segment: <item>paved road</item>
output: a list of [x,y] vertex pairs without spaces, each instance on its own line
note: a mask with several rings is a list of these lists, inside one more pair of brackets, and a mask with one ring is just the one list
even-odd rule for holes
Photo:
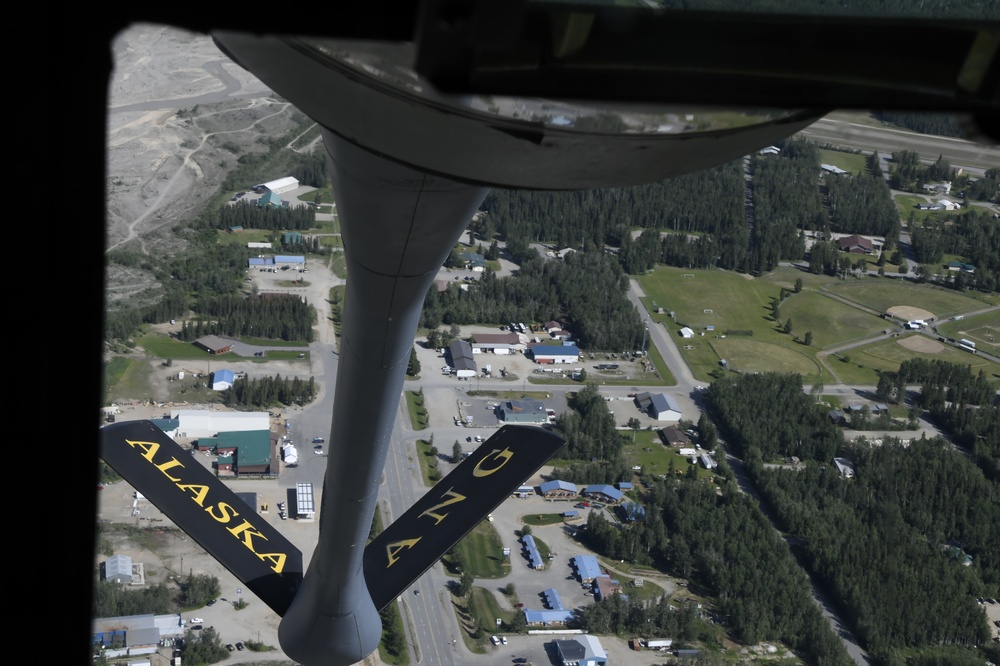
[[921,134],[885,127],[872,127],[824,117],[798,134],[818,142],[836,144],[868,151],[876,150],[882,155],[888,155],[895,151],[910,150],[917,152],[923,161],[932,163],[942,154],[954,167],[964,167],[968,173],[980,176],[988,169],[1000,165],[1000,149],[960,139]]

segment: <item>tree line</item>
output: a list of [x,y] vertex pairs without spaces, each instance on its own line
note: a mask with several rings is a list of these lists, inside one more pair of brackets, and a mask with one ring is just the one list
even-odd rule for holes
[[[858,636],[882,663],[895,663],[903,649],[947,645],[963,648],[983,643],[989,632],[974,597],[1000,588],[997,552],[1000,553],[1000,512],[996,484],[941,439],[912,442],[907,449],[890,437],[878,448],[867,443],[847,444],[802,390],[799,376],[770,373],[718,380],[706,391],[710,409],[728,443],[745,458],[751,478],[786,530],[795,536],[809,566],[853,619]],[[903,369],[903,376],[913,381],[918,377],[955,387],[953,395],[982,396],[978,380],[959,380],[958,369],[921,360]],[[805,461],[804,468],[788,469],[763,465],[775,454],[797,455]],[[974,557],[974,567],[962,567],[942,548],[957,543]],[[854,479],[842,479],[830,461],[837,454],[854,462]]]
[[298,296],[289,294],[263,294],[254,296],[221,295],[199,298],[196,308],[198,316],[194,321],[185,321],[177,338],[189,342],[205,335],[250,336],[260,338],[311,342],[314,336],[315,310]]
[[488,269],[480,280],[464,289],[453,288],[440,292],[432,285],[425,299],[421,317],[421,327],[436,329],[443,324],[447,325],[492,322],[559,320],[565,323],[581,347],[594,350],[613,350],[638,349],[643,337],[643,324],[638,314],[626,297],[628,280],[615,259],[598,250],[571,253],[563,260],[544,261],[534,250],[527,250],[521,257],[520,271],[514,276],[498,277]]
[[216,221],[216,229],[228,229],[234,227],[241,227],[245,229],[297,230],[309,229],[315,227],[315,213],[313,208],[306,206],[260,206],[244,199],[232,205],[226,204],[219,209]]
[[[581,538],[602,555],[638,563],[648,563],[690,580],[715,599],[712,613],[732,629],[739,641],[749,645],[764,640],[782,640],[810,663],[843,666],[850,664],[849,657],[810,597],[808,581],[755,502],[740,492],[724,459],[720,460],[721,488],[692,476],[641,476],[642,502],[646,511],[646,521],[615,527],[593,513]],[[595,386],[587,386],[573,399],[573,411],[559,417],[555,428],[568,442],[563,456],[580,461],[553,471],[554,477],[581,483],[612,483],[632,474],[629,469],[615,475],[622,445],[621,434],[614,430],[613,418]],[[592,631],[621,628],[630,632],[640,622],[658,623],[665,631],[677,628],[679,637],[717,640],[692,618],[678,616],[661,601],[650,604],[628,603],[629,616],[624,618],[614,604],[605,609],[584,611],[581,622]],[[706,418],[704,437],[714,438]]]
[[282,378],[279,374],[272,377],[263,377],[251,379],[244,377],[235,380],[232,386],[223,392],[223,404],[230,407],[268,407],[278,405],[304,405],[314,401],[317,390],[314,376],[306,380],[298,378]]
[[[853,618],[857,636],[882,663],[896,663],[902,650],[943,645],[964,648],[984,644],[990,633],[976,597],[998,590],[997,566],[1000,549],[1000,513],[996,487],[942,439],[915,441],[905,448],[896,440],[885,440],[880,447],[864,443],[846,447],[842,452],[854,463],[854,479],[842,479],[831,465],[808,464],[803,471],[760,467],[753,472],[759,488],[788,531],[797,536],[809,566]],[[965,551],[973,556],[973,566],[965,567],[954,555]]]

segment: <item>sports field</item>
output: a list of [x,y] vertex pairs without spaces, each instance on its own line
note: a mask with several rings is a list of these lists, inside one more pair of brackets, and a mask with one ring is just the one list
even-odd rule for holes
[[[942,345],[940,351],[932,353],[920,353],[908,348],[904,345],[908,339],[904,336],[853,349],[847,353],[850,362],[844,363],[831,356],[829,363],[845,383],[862,384],[875,384],[878,378],[876,370],[896,371],[901,362],[910,358],[922,358],[969,365],[976,374],[980,369],[985,372],[987,379],[994,385],[1000,383],[1000,366],[985,359],[949,345]],[[912,334],[914,338],[923,337],[918,334]]]
[[[898,343],[906,337],[879,341],[844,351],[846,362],[830,355],[824,365],[816,354],[891,328],[895,325],[866,311],[863,306],[882,313],[899,305],[928,310],[939,320],[984,307],[984,303],[959,293],[929,286],[878,279],[843,281],[784,268],[758,279],[732,272],[658,267],[654,272],[638,278],[648,296],[646,303],[654,313],[653,302],[665,312],[653,318],[664,323],[696,377],[707,382],[721,369],[724,358],[729,369],[744,372],[777,370],[801,373],[807,382],[877,384],[879,370],[896,370],[900,362],[908,358],[923,357],[966,363],[978,361],[992,378],[1000,369],[968,353],[948,346],[936,352]],[[979,343],[996,346],[1000,340],[1000,312],[949,323],[964,325],[954,330],[969,333],[950,337],[969,337]],[[802,279],[803,291],[789,294],[780,305],[780,324],[772,318],[771,299],[779,297],[781,288],[792,289],[797,279]],[[685,326],[694,330],[693,338],[681,338],[678,331]],[[793,321],[792,336],[780,330],[789,319]],[[812,332],[812,346],[801,344],[806,332]],[[859,307],[830,298],[829,294],[839,295]]]
[[979,349],[995,355],[1000,355],[1000,309],[987,313],[965,317],[961,320],[942,323],[938,325],[938,331],[943,335],[957,340],[964,338],[974,341]]
[[937,320],[984,307],[983,303],[954,291],[930,286],[894,281],[883,278],[843,282],[829,287],[830,292],[881,312],[887,312],[890,307],[903,305],[921,308],[931,312]]
[[793,323],[793,332],[802,337],[807,330],[813,332],[813,345],[821,348],[878,332],[893,325],[885,320],[816,292],[804,290],[798,294],[792,294],[781,305],[780,310],[783,320],[791,319]]

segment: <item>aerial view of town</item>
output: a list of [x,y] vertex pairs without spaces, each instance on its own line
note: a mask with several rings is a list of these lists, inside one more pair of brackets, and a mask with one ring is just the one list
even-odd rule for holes
[[[341,368],[381,342],[379,323],[358,316],[377,291],[350,294],[350,280],[368,267],[345,260],[345,231],[320,125],[227,57],[209,36],[158,25],[134,25],[115,38],[107,127],[106,313],[101,428],[147,420],[185,452],[158,469],[181,487],[170,465],[209,474],[242,500],[231,511],[270,526],[300,552],[308,578],[323,568],[320,526],[341,525],[328,479],[350,485],[358,443],[330,429],[336,405],[392,414],[392,427],[371,437],[384,455],[369,536],[374,539],[507,425],[543,429],[565,442],[538,470],[480,513],[484,518],[380,611],[381,642],[362,664],[472,666],[734,665],[911,666],[1000,664],[1000,148],[966,140],[950,115],[838,110],[775,144],[717,166],[637,187],[566,191],[490,190],[473,209],[422,302],[400,392],[379,395]],[[93,664],[296,665],[282,617],[112,464],[101,463],[93,577]],[[539,102],[509,108],[557,126],[584,122],[561,107]],[[237,541],[265,561],[260,543],[231,529]],[[678,113],[669,122],[698,125],[697,114]],[[481,97],[474,102],[493,113],[505,104]]]

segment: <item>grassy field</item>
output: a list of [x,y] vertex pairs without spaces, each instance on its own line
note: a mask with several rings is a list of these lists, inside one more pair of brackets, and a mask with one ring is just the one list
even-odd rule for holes
[[971,366],[974,373],[982,369],[991,383],[1000,385],[1000,366],[981,357],[950,346],[937,353],[919,353],[908,349],[899,344],[902,337],[883,341],[850,350],[843,353],[849,359],[846,363],[830,356],[829,362],[844,383],[867,385],[876,384],[878,380],[878,371],[884,370],[895,371],[901,362],[910,358],[924,358],[930,360],[937,360]]
[[[813,325],[809,318],[824,311],[825,302],[809,297],[808,288],[822,288],[831,278],[807,280],[808,275],[791,269],[766,279],[756,279],[726,271],[694,271],[660,266],[656,271],[639,279],[650,300],[667,312],[675,312],[673,321],[668,315],[652,315],[676,337],[681,326],[691,327],[697,335],[690,339],[675,338],[683,356],[698,379],[710,382],[712,372],[720,368],[720,360],[725,358],[730,369],[741,371],[772,369],[777,364],[789,370],[815,376],[827,382],[834,378],[815,361],[816,347],[808,348],[781,331],[772,317],[770,300],[779,297],[782,286],[791,290],[796,279],[803,279],[804,291],[787,299],[781,306],[782,320],[789,318],[785,308],[798,298],[800,319],[793,318],[794,332],[801,335]],[[750,331],[752,335],[734,335],[733,331]],[[713,331],[706,330],[711,324]]]
[[[742,372],[780,370],[803,374],[805,382],[877,384],[879,370],[895,370],[903,359],[923,356],[968,363],[971,355],[954,350],[922,355],[896,344],[895,340],[878,342],[844,352],[847,362],[830,355],[821,360],[820,352],[889,328],[893,324],[861,309],[865,307],[881,313],[894,306],[907,305],[929,310],[938,320],[984,307],[983,303],[994,303],[993,295],[961,293],[934,286],[885,279],[841,280],[784,266],[758,279],[725,271],[697,271],[662,266],[639,279],[647,295],[647,305],[654,303],[676,316],[652,315],[673,334],[681,353],[697,378],[708,382],[721,368],[720,360],[725,359],[729,369]],[[961,328],[948,323],[951,337],[975,337],[996,353],[1000,314],[993,313],[982,318],[966,318]],[[780,324],[792,320],[792,335],[785,334],[773,317],[769,301],[778,297],[782,288],[792,291],[798,279],[803,283],[801,293],[790,293],[780,305]],[[691,327],[696,337],[682,340],[677,333],[682,326]],[[806,332],[812,332],[812,345],[807,347],[801,341]],[[848,304],[832,299],[832,295],[848,300]],[[955,335],[960,330],[970,334]]]
[[423,396],[414,391],[406,391],[405,394],[407,407],[413,429],[419,431],[427,428],[429,421],[429,415],[424,404]]
[[[634,443],[630,442],[623,445],[624,458],[629,467],[641,466],[647,474],[661,475],[668,474],[672,466],[675,473],[686,473],[691,465],[688,460],[678,452],[676,448],[666,447],[662,444],[657,432],[652,430],[641,430],[636,432],[636,438]],[[699,465],[697,471],[699,478],[709,479],[715,474]]]
[[125,357],[116,356],[111,358],[104,368],[103,394],[109,395],[119,384],[132,365],[132,361]]
[[[137,340],[138,344],[148,353],[158,358],[180,360],[195,360],[232,359],[247,360],[265,363],[266,359],[258,359],[252,356],[241,356],[231,352],[221,356],[214,356],[190,343],[178,340],[162,333],[146,333]],[[287,341],[253,338],[240,338],[245,344],[281,347],[306,347],[308,343],[301,341]],[[267,355],[273,359],[295,359],[299,358],[308,359],[309,353],[296,350],[283,351],[279,350],[269,350]]]
[[959,321],[950,321],[946,323],[939,324],[938,331],[943,335],[957,339],[965,338],[976,342],[977,348],[996,355],[1000,354],[1000,310],[966,317]]
[[786,320],[790,318],[793,322],[793,333],[801,337],[809,330],[813,333],[813,345],[821,348],[880,331],[888,327],[889,322],[868,313],[827,297],[820,293],[804,290],[800,293],[790,295],[780,306],[782,318]]
[[864,155],[824,149],[820,149],[820,155],[821,163],[834,165],[855,175],[866,170],[866,156]]
[[[483,520],[455,546],[464,567],[477,578],[501,578],[509,573],[510,567],[509,562],[505,562],[502,553],[503,544],[499,534],[490,522]],[[454,573],[451,567],[446,567],[449,573]]]
[[983,307],[982,303],[958,292],[937,287],[880,279],[844,282],[829,287],[830,292],[852,301],[884,313],[891,307],[901,305],[917,307],[930,311],[937,320]]

